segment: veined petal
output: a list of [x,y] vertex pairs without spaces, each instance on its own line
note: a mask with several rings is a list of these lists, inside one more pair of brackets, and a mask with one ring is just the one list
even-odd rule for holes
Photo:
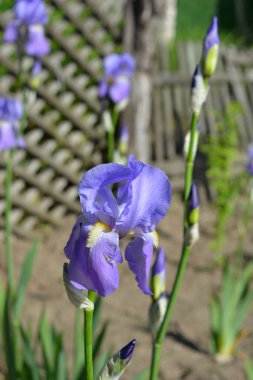
[[88,171],[83,177],[80,182],[78,190],[82,207],[83,213],[91,223],[101,221],[107,224],[112,228],[118,215],[118,206],[115,198],[109,186],[115,183],[129,179],[132,176],[130,171],[127,167],[114,163],[109,164],[102,164]]
[[17,18],[18,19],[27,25],[39,23],[40,24],[44,24],[47,22],[48,18],[44,2],[41,0],[17,0],[15,4],[15,14]]
[[113,54],[115,53],[108,55],[104,60],[104,70],[107,76],[112,76],[118,75],[119,66],[121,61],[121,58],[119,54]]
[[131,86],[129,79],[125,76],[118,76],[120,77],[116,77],[114,82],[109,88],[109,92],[108,90],[109,96],[114,103],[118,103],[124,99],[128,98],[130,96]]
[[153,231],[158,223],[165,215],[170,207],[171,195],[171,186],[167,177],[164,172],[157,168],[145,164],[138,161],[132,156],[130,157],[128,166],[132,174],[132,181],[129,181],[121,185],[118,192],[118,201],[121,213],[114,228],[120,229],[120,234],[124,236],[130,231],[139,228],[145,232],[149,232]]
[[117,233],[113,231],[107,232],[109,227],[100,222],[95,224],[94,226],[83,222],[83,217],[80,216],[75,224],[68,242],[65,248],[65,254],[70,259],[69,268],[69,279],[73,285],[78,289],[86,289],[95,291],[102,296],[106,296],[110,294],[118,288],[119,279],[116,262],[122,263],[122,257],[119,248],[119,237]]
[[136,280],[140,288],[145,294],[149,295],[153,294],[152,293],[149,288],[148,281],[152,259],[153,249],[153,243],[152,239],[149,234],[143,234],[143,237],[137,237],[131,242],[127,245],[125,253],[125,257],[128,262],[129,267],[132,272],[136,275]]

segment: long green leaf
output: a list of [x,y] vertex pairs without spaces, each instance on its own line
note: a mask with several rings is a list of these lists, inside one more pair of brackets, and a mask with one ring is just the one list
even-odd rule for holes
[[30,376],[32,380],[40,380],[40,376],[38,363],[37,363],[34,349],[31,345],[31,338],[29,334],[22,327],[21,329],[22,338],[23,346],[23,350],[24,362],[29,370],[31,376]]
[[67,380],[67,374],[66,357],[64,351],[60,351],[58,355],[57,361],[56,372],[55,380]]
[[21,314],[27,288],[28,285],[30,280],[33,265],[39,242],[35,241],[30,249],[27,254],[23,264],[19,281],[17,288],[17,290],[14,307],[14,314],[17,321],[20,319]]
[[5,301],[4,311],[3,328],[3,336],[4,350],[6,361],[7,366],[8,380],[16,380],[16,366],[17,364],[15,358],[16,358],[15,351],[15,341],[13,326],[11,318],[11,313],[9,309],[10,307],[10,300],[9,293],[7,290],[7,293]]
[[145,369],[141,371],[132,378],[132,380],[148,380],[149,378],[149,370],[147,369]]
[[93,347],[93,358],[95,359],[97,356],[99,352],[104,339],[107,331],[108,325],[108,321],[105,321],[103,325],[94,342]]
[[244,361],[244,365],[248,380],[253,380],[253,363],[248,359],[247,359]]
[[39,340],[41,344],[44,361],[44,363],[47,375],[47,380],[51,379],[52,378],[52,374],[54,370],[55,349],[54,348],[55,343],[51,326],[49,324],[44,313],[43,313],[40,320],[39,327]]

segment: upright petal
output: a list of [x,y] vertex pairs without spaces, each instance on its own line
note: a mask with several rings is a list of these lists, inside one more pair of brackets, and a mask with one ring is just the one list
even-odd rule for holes
[[140,228],[143,232],[149,232],[153,231],[158,223],[165,215],[170,207],[171,195],[171,186],[167,177],[164,172],[157,168],[145,164],[138,161],[131,155],[128,166],[132,174],[132,180],[125,183],[120,186],[118,194],[118,201],[121,213],[114,228],[120,229],[120,234],[124,236],[130,231],[136,228]]
[[18,148],[24,148],[25,146],[25,142],[22,136],[19,136],[17,131],[13,124],[9,122],[5,121],[0,121],[0,151],[9,150],[9,149]]
[[136,63],[135,60],[131,54],[127,53],[123,53],[121,56],[120,69],[120,75],[124,75],[130,77],[134,72],[136,67]]
[[153,242],[151,237],[147,234],[143,234],[143,237],[137,237],[131,242],[127,245],[125,253],[125,257],[128,262],[129,267],[132,272],[136,275],[136,280],[140,288],[145,294],[149,295],[153,294],[152,293],[149,288],[148,281],[152,259],[153,249]]
[[116,54],[115,53],[108,55],[104,60],[104,70],[106,75],[109,76],[113,77],[119,74],[119,69],[121,61],[121,58],[119,54]]
[[130,171],[127,167],[114,163],[109,164],[101,164],[88,171],[81,180],[78,190],[81,202],[83,213],[92,224],[99,220],[107,224],[112,228],[118,215],[118,206],[115,198],[109,186],[115,183],[129,179],[132,176]]
[[48,20],[48,16],[46,10],[44,1],[40,0],[17,0],[15,6],[15,14],[17,19],[28,25],[35,24],[45,24]]

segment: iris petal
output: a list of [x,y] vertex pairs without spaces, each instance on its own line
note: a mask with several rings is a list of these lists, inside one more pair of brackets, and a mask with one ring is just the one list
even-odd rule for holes
[[50,50],[50,47],[45,35],[43,27],[40,25],[33,25],[28,28],[28,39],[26,45],[26,50],[27,54],[31,56],[40,57],[44,56],[48,54]]
[[140,289],[147,295],[151,295],[152,293],[149,288],[148,281],[149,274],[152,260],[153,248],[153,243],[151,237],[147,234],[143,234],[143,237],[137,237],[131,242],[127,245],[125,253],[125,257],[128,262],[129,267],[132,272],[136,275],[136,280]]
[[133,179],[121,185],[118,194],[118,201],[121,214],[117,221],[115,228],[118,228],[123,236],[133,229],[139,228],[144,232],[149,232],[153,231],[158,223],[165,215],[170,207],[171,195],[171,186],[167,177],[160,169],[141,163],[132,156],[131,155],[128,166],[131,171]]
[[19,29],[18,31],[19,26],[19,22],[15,20],[14,21],[10,21],[6,28],[4,32],[3,38],[4,42],[11,43],[16,42],[16,41],[18,38]]
[[[131,178],[131,173],[128,168],[118,164],[110,163],[112,164],[102,164],[88,171],[81,180],[78,190],[84,215],[86,216],[90,223],[94,223],[100,220],[105,223],[110,225],[112,228],[118,215],[118,206],[115,198],[109,186],[113,184]],[[106,216],[106,219],[102,216]]]

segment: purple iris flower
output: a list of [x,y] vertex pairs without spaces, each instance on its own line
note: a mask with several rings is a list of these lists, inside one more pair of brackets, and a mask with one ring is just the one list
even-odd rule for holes
[[[70,237],[65,247],[65,254],[70,261],[68,269],[69,279],[76,288],[96,291],[100,296],[107,296],[116,290],[119,284],[119,276],[116,264],[124,262],[119,247],[119,240],[124,237],[132,239],[126,247],[125,256],[131,271],[135,274],[138,285],[145,294],[151,294],[148,284],[148,280],[153,252],[153,245],[157,245],[157,235],[155,229],[160,220],[164,217],[170,207],[171,193],[171,188],[168,178],[161,170],[137,161],[134,156],[130,156],[128,166],[112,163],[100,165],[88,171],[83,177],[79,186],[79,192],[82,208],[82,213],[74,226]],[[113,193],[112,188],[113,184],[119,184],[116,197]]]
[[4,32],[4,42],[11,43],[17,42],[19,45],[25,43],[25,50],[28,55],[35,57],[40,57],[44,56],[49,53],[50,47],[45,35],[44,26],[48,22],[48,17],[45,6],[43,0],[16,0],[14,7],[15,19],[11,21],[7,26]]
[[248,148],[248,158],[246,164],[246,169],[250,176],[253,176],[253,145],[250,145]]
[[0,97],[0,151],[7,150],[17,147],[21,148],[25,148],[25,143],[23,138],[19,135],[20,121],[22,117],[23,110],[22,105],[19,101],[11,98],[6,98]]
[[118,103],[123,100],[130,96],[131,86],[130,79],[133,74],[135,70],[135,61],[133,57],[128,53],[121,54],[111,54],[105,58],[104,62],[104,66],[105,76],[100,82],[99,87],[99,97],[102,98],[108,97],[114,103]]

